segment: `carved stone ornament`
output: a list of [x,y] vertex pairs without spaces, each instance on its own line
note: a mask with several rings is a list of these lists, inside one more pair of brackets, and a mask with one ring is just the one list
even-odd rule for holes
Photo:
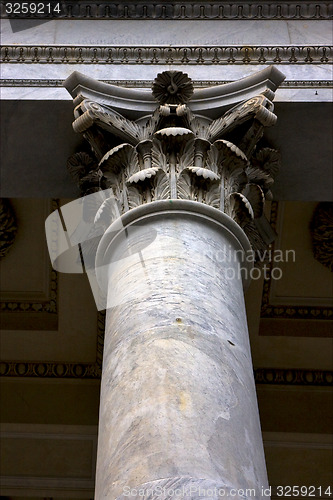
[[17,231],[17,227],[15,215],[14,211],[11,205],[9,200],[4,198],[0,198],[0,258],[4,257],[13,245],[16,235]]
[[333,272],[333,203],[329,202],[323,202],[318,204],[314,212],[310,227],[314,256],[318,261]]
[[[197,115],[191,108],[192,82],[187,75],[179,71],[167,71],[158,75],[153,84],[152,94],[160,103],[151,114],[133,120],[126,117],[105,101],[105,94],[100,96],[95,91],[96,99],[86,98],[80,94],[74,96],[75,107],[73,128],[89,142],[93,154],[77,153],[68,160],[69,170],[80,188],[83,195],[100,190],[113,189],[120,215],[137,206],[158,200],[175,199],[190,200],[209,205],[227,214],[241,226],[247,235],[255,252],[261,252],[273,240],[275,235],[264,214],[264,201],[272,198],[271,189],[279,164],[279,152],[268,147],[261,147],[260,143],[265,127],[274,125],[277,120],[271,100],[274,96],[272,86],[251,98],[237,104],[213,120],[203,111]],[[196,108],[205,106],[198,91],[194,96]],[[282,80],[280,72],[278,79]]]
[[191,80],[188,75],[178,71],[165,71],[157,75],[152,87],[152,94],[160,104],[182,104],[188,102],[193,93],[193,85]]
[[[330,2],[309,0],[305,1],[286,0],[278,1],[256,1],[252,0],[238,1],[212,0],[208,2],[203,0],[187,0],[183,2],[161,1],[129,0],[115,2],[108,0],[68,0],[60,2],[61,8],[56,17],[62,19],[107,19],[122,20],[126,19],[167,20],[244,20],[252,19],[259,20],[276,20],[281,19],[302,20],[309,20],[330,19],[332,15],[332,6]],[[24,15],[28,18],[41,18],[37,11],[31,11]],[[12,18],[18,18],[23,15],[19,10],[17,14],[14,9],[10,16]],[[1,6],[1,15],[7,18],[5,2]],[[51,17],[52,13],[45,16]]]
[[195,45],[152,46],[114,45],[48,45],[9,44],[1,46],[1,62],[8,64],[25,64],[29,63],[78,65],[111,64],[141,65],[145,64],[164,65],[196,65],[211,64],[225,66],[243,64],[262,64],[287,65],[300,64],[331,64],[332,58],[332,45],[326,45],[243,45]]

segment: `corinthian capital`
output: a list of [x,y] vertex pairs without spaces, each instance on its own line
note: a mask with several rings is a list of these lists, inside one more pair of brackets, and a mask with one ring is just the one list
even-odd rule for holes
[[[272,101],[276,85],[270,85],[259,93],[212,118],[209,114],[195,111],[207,108],[208,99],[200,100],[193,90],[193,85],[188,75],[178,71],[167,71],[158,75],[152,85],[151,96],[157,100],[155,108],[147,117],[137,111],[134,104],[127,112],[119,112],[119,95],[112,106],[112,99],[96,91],[94,99],[81,94],[75,95],[74,130],[84,136],[90,144],[93,156],[77,154],[69,160],[69,168],[84,194],[98,190],[111,189],[117,202],[120,215],[135,207],[158,200],[181,199],[209,205],[227,214],[243,228],[255,251],[259,252],[274,239],[274,235],[264,215],[265,199],[271,199],[271,189],[279,164],[279,152],[273,149],[259,146],[265,128],[275,124],[276,118]],[[192,96],[196,105],[190,105]]]

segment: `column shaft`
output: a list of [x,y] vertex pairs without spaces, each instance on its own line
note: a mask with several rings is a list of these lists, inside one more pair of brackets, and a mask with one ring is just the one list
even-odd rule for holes
[[139,498],[172,498],[172,490],[182,491],[180,498],[221,498],[217,495],[207,494],[208,489],[224,489],[226,498],[231,489],[245,490],[232,498],[262,498],[261,487],[268,488],[250,351],[240,268],[248,265],[241,261],[241,253],[251,250],[248,240],[239,226],[226,215],[213,208],[195,202],[171,200],[151,203],[132,210],[122,217],[124,230],[115,232],[111,226],[102,239],[97,253],[97,270],[100,282],[108,291],[108,305],[103,362],[95,500],[123,498]]

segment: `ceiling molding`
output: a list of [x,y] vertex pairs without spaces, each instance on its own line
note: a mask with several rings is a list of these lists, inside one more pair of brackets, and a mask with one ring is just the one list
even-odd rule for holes
[[[304,305],[284,304],[275,305],[270,303],[270,294],[272,283],[271,279],[264,280],[263,289],[261,309],[261,318],[297,320],[330,320],[333,316],[333,307],[310,305],[312,304]],[[275,231],[277,226],[279,205],[278,202],[272,202],[270,223]],[[274,263],[272,261],[268,263],[269,268],[268,275],[271,276],[271,271]],[[272,252],[274,252],[274,243],[272,246]]]
[[[66,20],[76,19],[87,20],[92,19],[115,20],[248,20],[316,20],[331,19],[332,13],[332,6],[330,2],[320,1],[269,1],[265,2],[257,1],[230,2],[211,0],[210,2],[185,0],[178,2],[167,0],[162,2],[142,1],[133,1],[117,2],[85,0],[71,1],[60,1],[61,12],[41,15],[25,14],[24,19],[47,19],[55,17]],[[1,17],[7,17],[5,10],[5,2],[1,2]],[[23,18],[21,13],[10,15],[11,19]]]
[[2,313],[6,312],[11,313],[47,313],[56,314],[58,309],[57,304],[57,300],[58,276],[56,271],[51,270],[50,274],[49,289],[49,299],[44,301],[40,300],[36,301],[26,300],[19,301],[7,300],[1,300],[0,305]]
[[0,361],[0,376],[5,377],[43,378],[62,379],[101,379],[101,368],[99,363],[80,363],[58,362],[51,362],[33,361],[29,362],[23,361]]
[[[21,301],[19,297],[20,294],[13,295],[4,291],[2,293],[2,298],[0,301],[0,309],[2,314],[7,313],[10,315],[18,313],[24,314],[28,313],[34,315],[44,313],[55,315],[58,311],[58,275],[56,271],[48,264],[46,273],[45,296],[37,297],[33,298],[34,293],[28,291],[26,295],[30,298],[25,298],[23,293]],[[58,206],[57,200],[53,199],[45,202],[45,215],[48,215],[54,211]],[[8,326],[6,321],[3,316],[2,320],[4,325]]]
[[269,299],[271,280],[264,280],[261,313],[261,318],[297,320],[331,320],[333,316],[333,307],[325,307],[309,305],[274,305],[270,304]]
[[[97,435],[97,426],[28,424],[3,423],[1,427],[0,437],[2,445],[6,451],[6,463],[2,462],[1,475],[1,495],[0,499],[32,496],[36,498],[36,491],[40,491],[40,500],[51,500],[55,497],[70,498],[82,496],[82,491],[86,492],[84,497],[92,500],[96,463]],[[50,453],[50,446],[56,453]]]
[[1,48],[1,58],[3,63],[18,64],[30,63],[55,64],[130,64],[139,65],[143,64],[160,65],[172,64],[193,65],[212,64],[216,65],[251,64],[325,64],[331,61],[332,46],[289,45],[269,46],[173,46],[101,46],[41,45],[6,45]]
[[264,368],[258,368],[254,370],[255,380],[256,384],[281,385],[322,386],[331,386],[333,381],[333,371],[325,370],[295,369]]

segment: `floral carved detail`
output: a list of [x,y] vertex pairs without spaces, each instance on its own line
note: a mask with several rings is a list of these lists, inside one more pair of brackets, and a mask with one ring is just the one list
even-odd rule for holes
[[188,75],[178,71],[166,71],[162,73],[159,73],[154,81],[152,88],[152,94],[160,104],[182,104],[188,102],[193,93],[193,84]]
[[165,199],[184,199],[206,204],[224,212],[237,222],[246,232],[255,251],[259,254],[276,237],[264,214],[265,199],[272,199],[271,189],[280,161],[278,152],[270,148],[257,146],[266,127],[274,125],[276,120],[271,99],[275,96],[270,90],[237,105],[215,120],[194,114],[186,101],[191,97],[193,90],[192,82],[185,73],[168,71],[158,75],[153,85],[153,94],[160,102],[150,117],[141,118],[135,121],[124,116],[102,101],[98,102],[83,98],[76,102],[74,130],[83,134],[90,144],[95,159],[84,153],[78,153],[69,159],[69,170],[84,194],[103,189],[112,189],[121,214],[142,204]]

